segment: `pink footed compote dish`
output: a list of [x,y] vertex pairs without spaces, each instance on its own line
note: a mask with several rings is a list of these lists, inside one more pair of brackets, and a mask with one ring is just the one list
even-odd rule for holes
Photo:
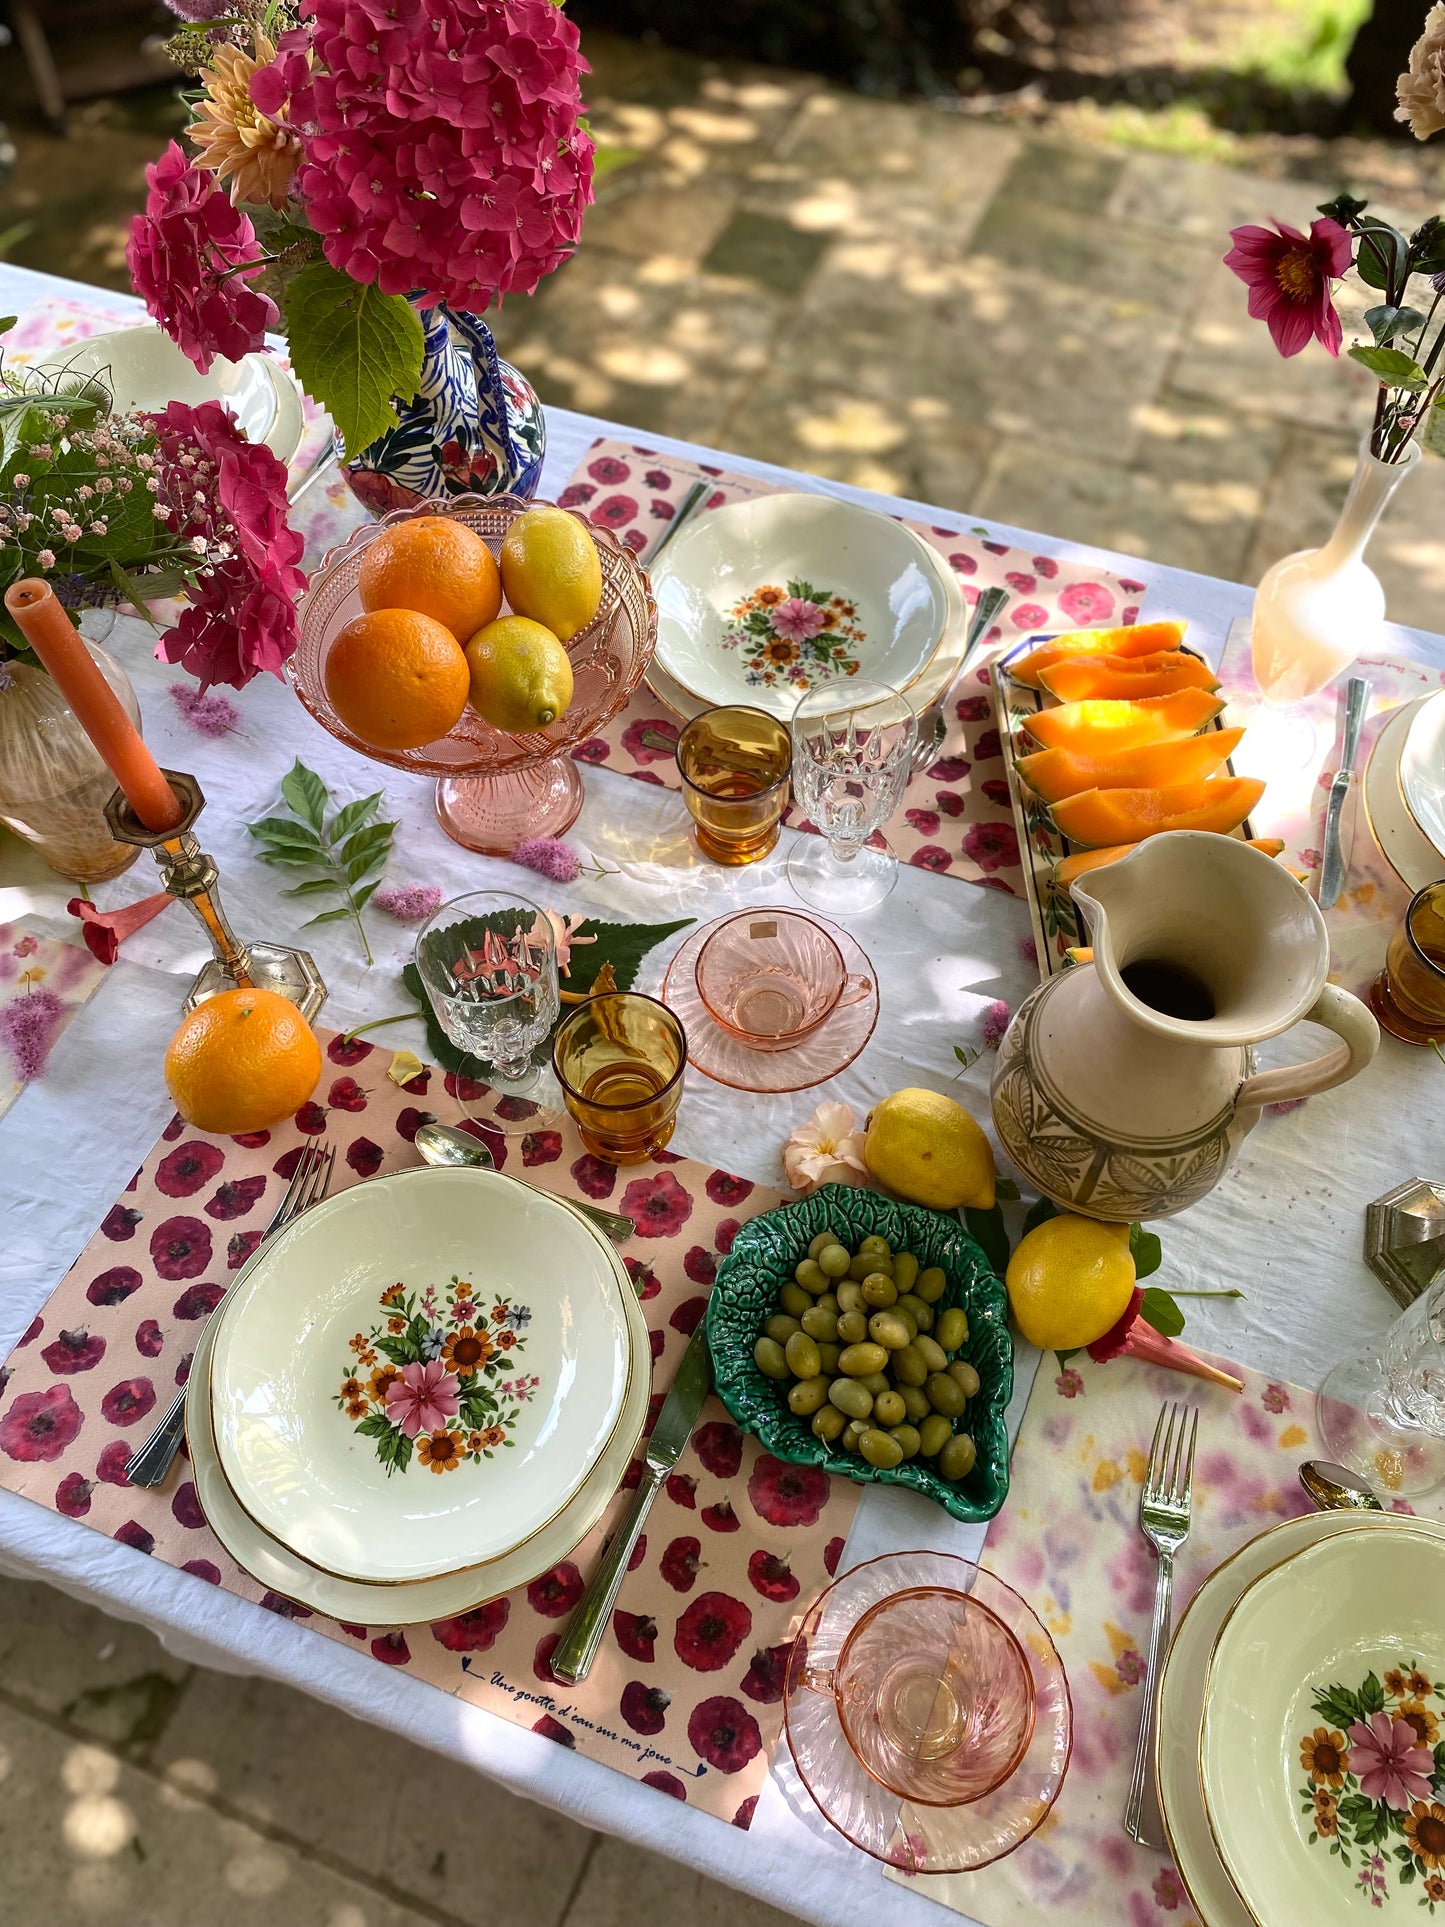
[[1064,1667],[1046,1631],[1022,1598],[988,1572],[957,1556],[914,1552],[883,1556],[849,1570],[818,1597],[803,1620],[788,1661],[784,1706],[786,1739],[803,1784],[828,1822],[869,1855],[910,1873],[969,1872],[1007,1855],[1039,1828],[1062,1787],[1072,1748],[1072,1709]]
[[395,751],[368,746],[345,727],[329,701],[324,667],[333,637],[362,610],[357,581],[365,548],[384,528],[415,517],[441,515],[463,521],[497,553],[511,524],[528,509],[541,505],[516,497],[463,495],[403,508],[360,528],[323,558],[301,603],[300,639],[287,671],[304,706],[333,736],[364,756],[402,770],[437,777],[435,811],[442,828],[456,841],[479,852],[506,856],[524,839],[559,836],[573,823],[583,803],[583,783],[570,751],[595,734],[622,709],[650,663],[656,642],[657,612],[646,574],[631,551],[607,530],[578,519],[596,545],[603,578],[602,600],[595,619],[564,645],[574,673],[574,698],[567,711],[545,730],[512,736],[494,729],[469,705],[450,734],[418,749]]

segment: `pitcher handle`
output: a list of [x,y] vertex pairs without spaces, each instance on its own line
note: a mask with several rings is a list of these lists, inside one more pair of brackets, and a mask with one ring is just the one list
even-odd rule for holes
[[463,337],[472,365],[479,393],[484,391],[494,399],[500,436],[509,469],[516,468],[516,452],[507,405],[507,398],[494,337],[484,318],[460,310],[447,308],[449,321]]
[[1379,1048],[1379,1025],[1365,1004],[1353,994],[1328,983],[1302,1021],[1317,1023],[1335,1032],[1342,1040],[1335,1048],[1301,1064],[1274,1069],[1247,1078],[1237,1094],[1235,1106],[1237,1112],[1318,1094],[1351,1079],[1365,1069]]

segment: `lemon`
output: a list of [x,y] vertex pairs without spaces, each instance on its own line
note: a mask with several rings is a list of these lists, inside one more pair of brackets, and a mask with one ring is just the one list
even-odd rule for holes
[[470,673],[470,702],[491,726],[506,733],[522,734],[545,728],[565,713],[573,699],[572,667],[556,635],[536,621],[514,615],[501,617],[479,630],[466,646],[465,653]]
[[538,506],[527,511],[510,527],[500,550],[501,579],[507,602],[515,613],[543,624],[561,641],[567,641],[593,620],[602,599],[602,573],[596,547],[584,524],[568,511],[552,506]]
[[863,1159],[870,1173],[886,1187],[908,1201],[942,1210],[965,1206],[988,1210],[995,1203],[995,1164],[992,1148],[981,1128],[953,1099],[926,1089],[909,1088],[894,1093],[875,1106],[868,1120]]
[[1128,1309],[1136,1278],[1127,1225],[1103,1223],[1068,1213],[1044,1221],[1022,1239],[1010,1259],[1005,1278],[1010,1307],[1022,1335],[1043,1350],[1069,1350],[1087,1346],[1106,1334]]

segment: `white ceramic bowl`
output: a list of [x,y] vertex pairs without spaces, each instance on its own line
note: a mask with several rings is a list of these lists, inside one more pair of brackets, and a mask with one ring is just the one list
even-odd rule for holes
[[301,393],[293,377],[269,354],[251,354],[235,364],[219,357],[203,375],[156,324],[148,322],[134,328],[93,336],[35,364],[37,373],[53,374],[63,370],[103,376],[119,413],[132,410],[161,411],[172,400],[195,406],[207,401],[221,402],[252,442],[267,445],[281,462],[289,464],[299,448],[304,428]]
[[1428,746],[1432,740],[1438,745],[1445,730],[1445,705],[1436,697],[1425,697],[1392,712],[1376,739],[1366,767],[1362,795],[1368,825],[1392,869],[1413,893],[1445,876],[1445,856],[1423,826],[1431,820],[1428,809],[1417,818],[1405,791],[1404,759],[1418,720],[1435,705],[1412,761],[1414,793],[1422,795],[1423,770],[1428,767]]
[[[655,661],[665,676],[701,707],[745,703],[787,719],[807,688],[864,677],[911,693],[945,642],[957,604],[950,601],[947,568],[924,541],[890,517],[816,493],[761,496],[702,513],[669,544],[650,574],[660,616]],[[818,656],[827,636],[830,659]]]
[[[372,1627],[433,1622],[469,1611],[482,1602],[529,1583],[569,1556],[598,1523],[620,1484],[642,1433],[651,1393],[651,1370],[642,1369],[631,1376],[620,1422],[607,1447],[575,1497],[556,1520],[515,1551],[468,1571],[405,1586],[384,1588],[322,1573],[257,1526],[234,1497],[218,1461],[209,1400],[200,1395],[186,1405],[187,1449],[201,1507],[213,1532],[236,1563],[262,1586],[309,1609],[345,1622]],[[634,1356],[649,1361],[648,1328],[621,1263],[604,1243],[604,1252],[619,1277],[631,1327]],[[208,1383],[211,1350],[220,1322],[217,1316],[203,1328],[191,1367],[198,1389]]]
[[[211,1401],[219,1461],[236,1498],[257,1525],[323,1572],[376,1585],[402,1584],[465,1571],[520,1547],[556,1519],[576,1494],[617,1430],[630,1378],[639,1369],[619,1273],[591,1229],[564,1202],[493,1171],[421,1168],[354,1186],[316,1207],[264,1248],[248,1278],[227,1299],[212,1354]],[[402,1365],[437,1378],[436,1402],[397,1459],[398,1425],[371,1386],[374,1374]],[[476,1314],[446,1315],[461,1281]],[[468,1401],[484,1394],[496,1409],[480,1414]],[[447,1350],[426,1339],[430,1331],[449,1333]],[[434,1314],[421,1294],[436,1294]],[[383,1300],[399,1284],[400,1301]]]
[[1413,704],[1411,720],[1400,757],[1400,783],[1406,806],[1420,831],[1428,838],[1445,871],[1445,688]]
[[[1199,1765],[1204,1804],[1217,1852],[1248,1914],[1263,1924],[1310,1921],[1319,1927],[1378,1919],[1381,1905],[1414,1902],[1418,1892],[1401,1883],[1397,1847],[1409,1841],[1409,1818],[1426,1812],[1427,1840],[1445,1853],[1445,1821],[1428,1815],[1439,1795],[1432,1748],[1421,1745],[1412,1718],[1431,1725],[1442,1710],[1431,1683],[1445,1680],[1445,1627],[1439,1604],[1445,1589],[1445,1538],[1405,1520],[1390,1532],[1341,1530],[1277,1563],[1245,1588],[1221,1625],[1206,1679]],[[1354,1803],[1394,1818],[1369,1850],[1355,1844]],[[1374,1897],[1358,1876],[1376,1847],[1381,1851],[1380,1896]],[[1409,1744],[1393,1778],[1377,1771],[1390,1749]],[[1412,1672],[1423,1675],[1428,1690],[1415,1696],[1407,1683]],[[1350,1865],[1329,1849],[1337,1838],[1350,1848]],[[1326,1795],[1326,1825],[1321,1825],[1318,1795]]]

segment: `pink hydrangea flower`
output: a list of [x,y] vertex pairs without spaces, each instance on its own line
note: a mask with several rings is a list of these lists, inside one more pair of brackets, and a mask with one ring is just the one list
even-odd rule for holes
[[386,1402],[388,1415],[408,1438],[446,1428],[447,1422],[458,1413],[460,1401],[457,1377],[447,1371],[440,1358],[425,1364],[414,1362],[404,1366],[400,1379],[392,1382],[387,1391]]
[[815,602],[797,597],[789,597],[772,609],[770,619],[775,632],[786,640],[800,642],[808,640],[822,631],[826,625],[826,614]]
[[134,218],[126,255],[133,282],[148,310],[200,371],[205,373],[218,355],[234,361],[263,348],[265,332],[276,325],[279,314],[273,301],[246,284],[263,267],[252,223],[217,184],[212,173],[192,165],[175,140],[146,172],[148,188],[146,211]]
[[376,891],[372,899],[375,906],[403,923],[419,923],[432,916],[442,903],[443,893],[440,887],[416,884],[410,885],[388,884]]

